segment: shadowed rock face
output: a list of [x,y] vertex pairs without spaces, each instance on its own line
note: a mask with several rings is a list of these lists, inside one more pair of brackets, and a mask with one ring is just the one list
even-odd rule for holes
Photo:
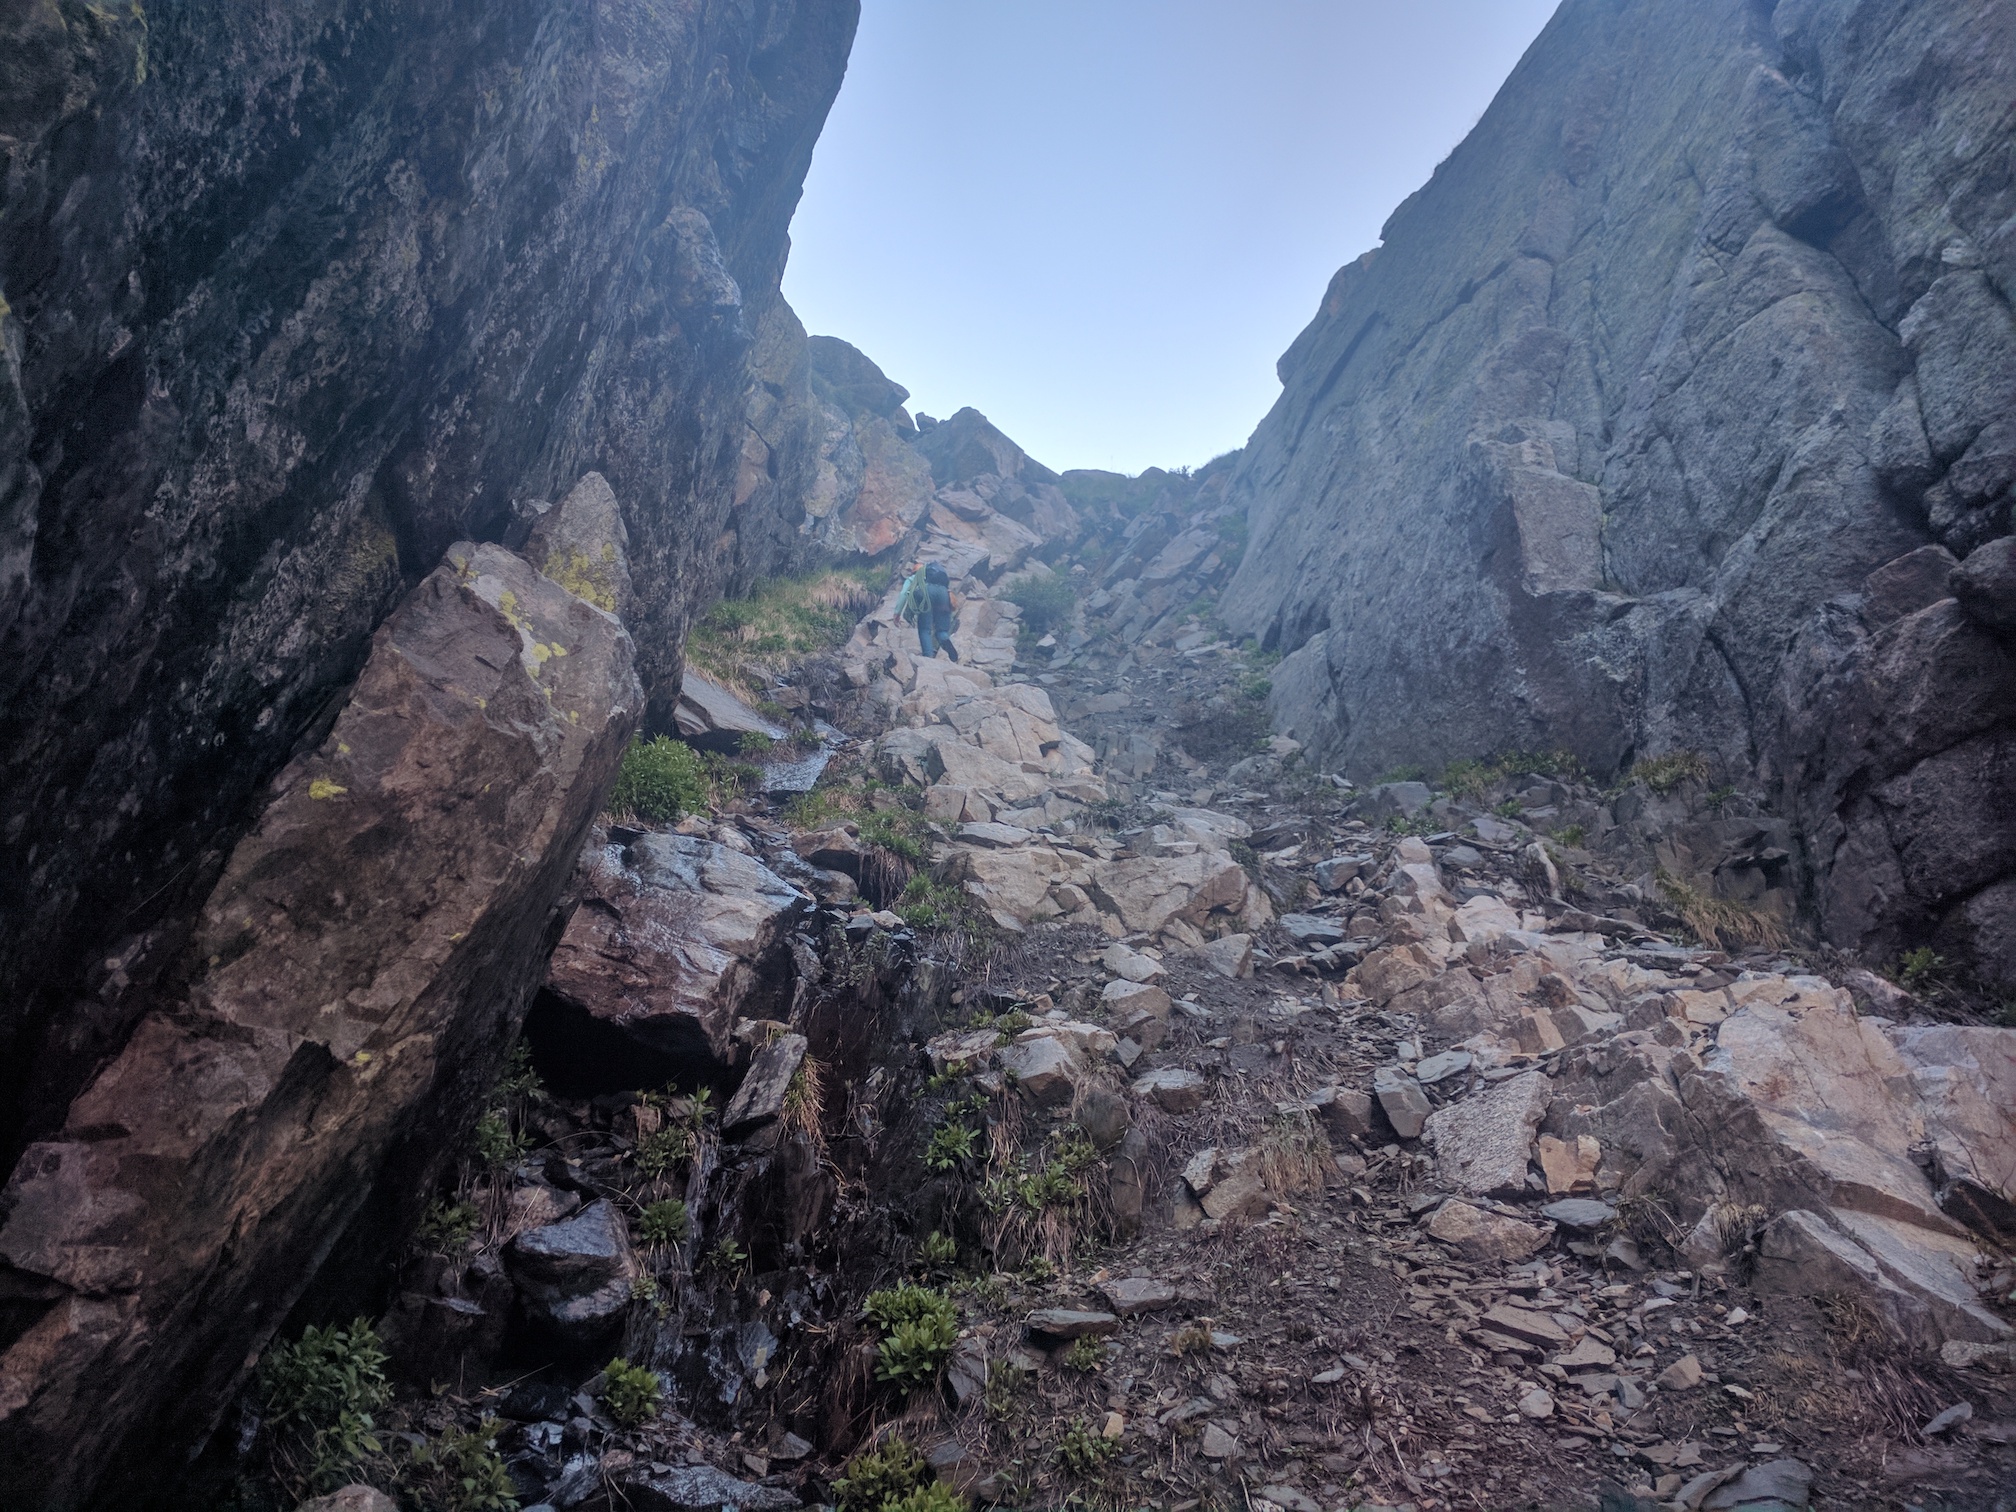
[[[1987,660],[1988,623],[1884,630],[1913,609],[1911,572],[1872,573],[1935,542],[1956,560],[2009,533],[2016,464],[2016,184],[2007,151],[2016,67],[2016,18],[2005,4],[1717,0],[1568,0],[1471,136],[1386,226],[1384,246],[1339,271],[1316,318],[1280,362],[1285,392],[1248,447],[1232,489],[1250,507],[1251,545],[1221,610],[1229,625],[1289,654],[1273,678],[1278,726],[1354,770],[1564,744],[1600,771],[1675,747],[1708,751],[1728,778],[1774,780],[1801,821],[1832,934],[1879,949],[1961,926],[1972,899],[2016,870],[2016,838],[1990,789],[2006,773],[2011,707],[1948,720],[1929,745],[1903,754],[1814,726],[1821,679],[1883,719],[1881,636],[1914,635],[1939,668]],[[1933,878],[1913,857],[1987,797],[1990,840],[1973,843],[1963,881]],[[1828,895],[1836,864],[1883,873],[1880,899]]]
[[409,1219],[430,1175],[452,1156],[500,1065],[555,931],[554,907],[642,707],[629,638],[615,618],[563,590],[500,546],[460,544],[379,632],[365,669],[324,742],[282,770],[257,825],[235,848],[174,969],[123,1048],[75,1100],[61,1129],[29,1146],[0,1200],[0,1280],[12,1305],[0,1372],[0,1502],[25,1508],[99,1507],[159,1481],[149,1459],[200,1444],[234,1385],[341,1240],[354,1260],[384,1257],[405,1229],[396,1218],[372,1236],[344,1232],[374,1200]]
[[363,664],[374,629],[456,540],[501,540],[527,500],[559,498],[589,468],[603,473],[625,511],[639,668],[658,723],[669,723],[685,622],[733,574],[763,571],[797,525],[777,527],[735,492],[751,340],[776,308],[788,223],[815,137],[842,73],[858,8],[849,0],[615,0],[574,4],[225,0],[142,8],[58,3],[9,7],[0,24],[0,136],[8,140],[0,232],[0,864],[0,1161],[60,1123],[68,1100],[132,1027],[148,980],[254,813],[253,795],[306,740]]

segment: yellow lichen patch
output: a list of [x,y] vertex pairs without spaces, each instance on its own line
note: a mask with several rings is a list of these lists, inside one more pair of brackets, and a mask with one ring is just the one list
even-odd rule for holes
[[[617,612],[617,601],[614,589],[604,571],[579,550],[555,551],[548,558],[543,569],[544,575],[573,595],[609,613]],[[604,549],[605,562],[614,562],[614,550],[611,546]]]
[[310,781],[308,790],[310,798],[314,800],[325,800],[347,793],[348,788],[325,778],[316,778]]

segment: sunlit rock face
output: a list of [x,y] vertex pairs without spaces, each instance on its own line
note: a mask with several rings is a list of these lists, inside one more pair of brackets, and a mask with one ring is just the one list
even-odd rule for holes
[[1933,545],[1958,562],[2009,536],[2016,467],[2016,196],[2005,113],[2016,79],[2016,14],[1994,2],[1568,0],[1470,136],[1387,224],[1382,247],[1346,266],[1279,367],[1286,390],[1247,448],[1233,491],[1251,507],[1251,545],[1222,609],[1227,623],[1288,655],[1272,682],[1279,727],[1354,770],[1565,744],[1598,771],[1673,748],[1707,752],[1731,781],[1766,778],[1800,820],[1816,905],[1834,938],[1882,952],[1931,938],[1972,950],[1993,977],[2016,982],[2016,957],[1984,904],[2016,870],[2016,819],[2006,800],[2016,729],[2007,697],[1945,706],[1904,741],[1875,735],[1896,698],[1894,644],[1909,638],[1931,678],[2006,688],[2010,641],[1992,606],[1946,605],[1950,564],[1911,556]]
[[735,508],[751,344],[776,309],[790,213],[852,39],[854,4],[511,0],[498,5],[216,2],[127,8],[61,0],[0,18],[0,134],[9,140],[0,236],[0,869],[0,1159],[60,1123],[67,1101],[142,1012],[145,987],[256,809],[254,797],[359,672],[375,628],[456,540],[504,540],[594,468],[623,503],[639,668],[656,719],[669,724],[685,621],[729,576],[766,570],[795,531]]

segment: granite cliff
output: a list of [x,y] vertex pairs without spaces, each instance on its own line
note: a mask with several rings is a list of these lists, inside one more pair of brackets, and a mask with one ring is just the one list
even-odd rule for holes
[[744,488],[754,350],[778,317],[789,216],[852,40],[856,5],[699,0],[254,4],[106,7],[61,0],[0,15],[0,792],[0,1066],[0,1222],[0,1473],[9,1506],[74,1507],[163,1494],[160,1451],[200,1445],[252,1353],[323,1273],[396,1242],[442,1143],[467,1132],[535,983],[569,872],[631,728],[671,723],[687,621],[728,585],[782,565],[798,540],[791,482]]
[[1360,774],[1516,749],[1566,747],[1601,774],[1674,750],[1704,752],[1722,782],[1768,787],[1797,825],[1811,898],[1829,938],[1883,959],[1922,943],[1973,958],[1990,985],[2016,986],[2015,666],[2009,639],[2011,484],[2016,481],[2016,179],[2009,152],[2016,13],[1996,2],[1568,0],[1468,138],[1387,224],[1382,246],[1344,267],[1279,367],[1286,390],[1245,451],[1231,493],[1250,510],[1251,547],[1223,602],[1226,623],[1287,655],[1273,681],[1277,726]]

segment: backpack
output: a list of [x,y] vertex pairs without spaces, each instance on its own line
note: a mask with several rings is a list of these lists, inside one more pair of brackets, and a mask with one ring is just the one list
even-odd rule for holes
[[907,622],[914,622],[928,602],[928,594],[924,584],[924,575],[921,570],[906,579],[897,607],[898,616]]

